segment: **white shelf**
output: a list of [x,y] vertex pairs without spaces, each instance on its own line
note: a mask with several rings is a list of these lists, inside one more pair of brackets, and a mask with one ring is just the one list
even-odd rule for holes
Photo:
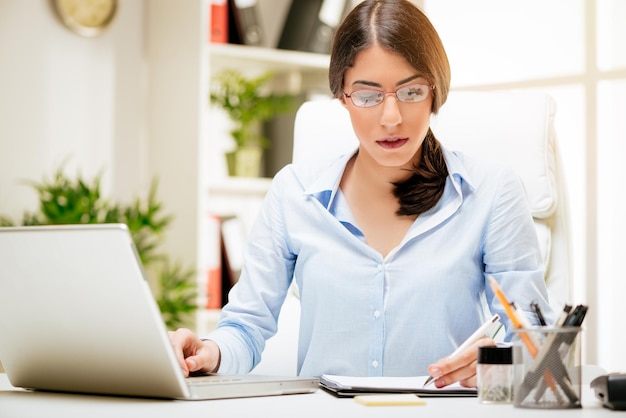
[[267,70],[280,71],[298,71],[302,72],[313,71],[327,71],[330,60],[329,55],[295,51],[256,47],[242,45],[226,44],[209,44],[209,52],[212,67],[232,67],[249,66],[262,67]]
[[214,194],[227,195],[231,194],[238,195],[255,195],[261,197],[265,195],[271,182],[271,179],[265,178],[228,177],[218,181],[213,182],[209,187],[209,195]]

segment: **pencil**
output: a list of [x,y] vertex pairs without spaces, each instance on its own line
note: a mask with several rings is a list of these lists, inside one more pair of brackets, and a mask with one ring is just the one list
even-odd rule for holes
[[[514,327],[518,329],[523,328],[523,326],[514,311],[511,303],[510,303],[497,282],[490,274],[488,277],[492,290],[500,302],[502,304]],[[538,350],[528,334],[524,332],[519,332],[520,337],[526,346],[531,356],[535,358],[538,352]],[[556,391],[557,389],[552,376],[546,371],[544,374],[544,378],[551,390]]]
[[[498,283],[492,276],[488,276],[492,290],[500,302],[503,306],[506,313],[515,328],[524,328],[521,322],[515,313],[513,309],[512,305],[502,291]],[[526,333],[520,333],[520,336],[527,348],[532,357],[534,358],[538,352],[537,348]]]

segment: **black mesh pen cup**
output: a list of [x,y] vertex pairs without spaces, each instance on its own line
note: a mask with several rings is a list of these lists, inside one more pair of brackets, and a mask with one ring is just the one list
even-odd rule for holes
[[515,407],[527,408],[554,409],[581,408],[581,400],[580,351],[578,347],[578,337],[581,327],[532,327],[517,329],[513,354],[514,369],[513,402]]

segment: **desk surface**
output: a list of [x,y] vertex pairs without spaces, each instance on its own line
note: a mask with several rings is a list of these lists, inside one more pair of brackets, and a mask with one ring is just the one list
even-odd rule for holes
[[[269,416],[273,418],[290,417],[377,417],[387,417],[446,416],[478,417],[483,418],[522,417],[537,418],[536,414],[544,414],[543,410],[515,408],[511,405],[480,405],[476,398],[426,398],[426,406],[408,406],[370,407],[361,405],[349,398],[339,399],[321,390],[313,394],[203,401],[173,401],[82,395],[35,392],[15,388],[10,385],[6,374],[0,374],[0,417],[18,418],[39,416],[48,418],[59,417],[94,417],[118,418],[133,417],[147,417],[154,418],[183,416],[187,418],[216,416],[223,415],[227,411],[230,418],[242,417],[249,418],[251,414],[261,412],[260,416]],[[583,397],[583,408],[570,410],[546,410],[545,415],[551,418],[600,417],[617,417],[616,412],[600,407],[588,388]]]

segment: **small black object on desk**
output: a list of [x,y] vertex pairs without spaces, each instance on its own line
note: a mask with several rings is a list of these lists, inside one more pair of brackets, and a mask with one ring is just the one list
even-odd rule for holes
[[590,384],[596,396],[602,403],[604,407],[615,410],[626,410],[626,373],[612,373],[600,376],[594,379]]

